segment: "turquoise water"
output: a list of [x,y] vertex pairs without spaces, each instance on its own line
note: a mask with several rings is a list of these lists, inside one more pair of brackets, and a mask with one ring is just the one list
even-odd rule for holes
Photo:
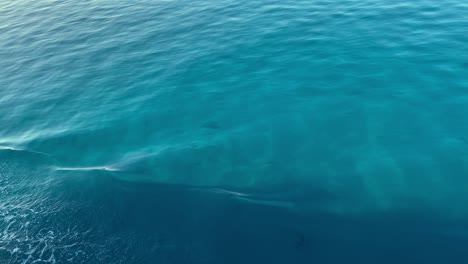
[[426,0],[404,1],[365,0],[259,1],[236,0],[40,1],[0,1],[0,263],[398,263],[465,263],[468,243],[468,29],[468,4],[461,0]]

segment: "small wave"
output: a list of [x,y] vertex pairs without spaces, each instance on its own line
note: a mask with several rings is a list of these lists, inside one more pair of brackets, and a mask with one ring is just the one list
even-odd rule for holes
[[270,199],[263,197],[259,194],[258,195],[245,193],[219,188],[213,188],[205,189],[201,188],[197,188],[194,190],[210,192],[212,193],[224,195],[228,195],[239,201],[254,204],[269,206],[285,208],[292,208],[296,206],[293,202],[285,200],[280,200]]
[[48,154],[43,152],[29,150],[17,148],[15,148],[7,146],[0,146],[0,151],[6,151],[19,152],[33,154],[45,156],[50,158],[52,156]]
[[91,167],[53,167],[52,169],[56,171],[111,171],[115,172],[116,171],[120,171],[120,170],[111,166],[95,166]]
[[219,188],[214,188],[209,190],[209,191],[216,193],[232,195],[238,197],[247,197],[251,195],[239,192],[227,190]]

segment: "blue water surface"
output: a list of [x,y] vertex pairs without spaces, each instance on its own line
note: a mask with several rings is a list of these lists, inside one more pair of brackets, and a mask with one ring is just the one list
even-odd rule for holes
[[196,263],[200,264],[277,263],[383,263],[468,263],[468,2],[461,0],[297,0],[121,0],[39,0],[0,1],[0,263]]

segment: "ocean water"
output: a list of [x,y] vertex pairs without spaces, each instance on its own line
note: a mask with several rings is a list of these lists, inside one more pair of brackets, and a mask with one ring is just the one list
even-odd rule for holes
[[260,0],[76,0],[0,0],[0,263],[195,263],[199,264],[278,263],[383,263],[468,263],[468,2],[461,0],[300,0],[296,1]]

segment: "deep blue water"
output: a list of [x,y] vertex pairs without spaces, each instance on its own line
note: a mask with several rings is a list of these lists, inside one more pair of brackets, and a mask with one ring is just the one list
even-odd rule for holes
[[81,1],[49,0],[0,0],[0,263],[195,263],[199,264],[280,263],[361,264],[468,263],[468,2],[461,0],[300,0],[296,1],[262,0],[85,0]]

